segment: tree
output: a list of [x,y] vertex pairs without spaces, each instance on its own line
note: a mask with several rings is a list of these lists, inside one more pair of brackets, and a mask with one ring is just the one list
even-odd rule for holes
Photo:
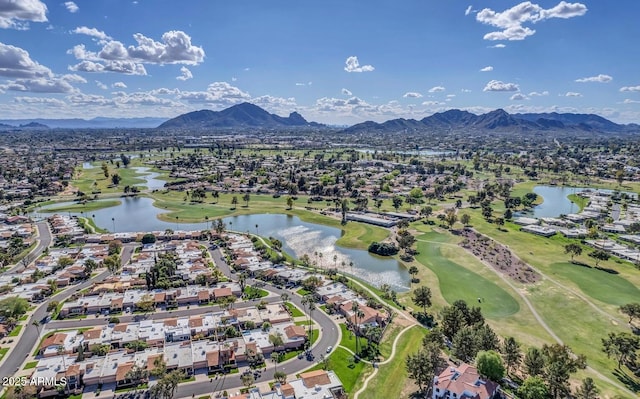
[[505,375],[505,368],[499,354],[492,350],[488,351],[481,351],[477,354],[476,359],[476,363],[478,371],[480,374],[495,382],[499,382]]
[[574,243],[570,243],[570,244],[565,245],[564,249],[566,254],[570,254],[571,256],[571,262],[575,261],[574,260],[574,256],[578,256],[581,255],[582,251],[582,247],[578,244]]
[[38,333],[38,337],[40,334],[40,326],[41,326],[39,321],[37,320],[35,320],[30,324],[37,328]]
[[403,201],[402,197],[398,196],[394,196],[392,199],[392,204],[394,208],[396,211],[397,212],[401,205],[402,205]]
[[604,261],[608,260],[610,256],[606,251],[602,250],[595,250],[588,255],[593,258],[596,259],[596,267],[598,266],[600,261]]
[[470,222],[471,218],[468,214],[465,213],[461,215],[460,220],[463,225],[468,226]]
[[456,223],[457,219],[457,215],[455,209],[451,208],[445,212],[445,214],[444,219],[450,228]]
[[431,216],[433,212],[433,208],[430,206],[424,206],[426,207],[422,207],[420,211],[420,215],[423,216],[427,219]]
[[148,233],[144,234],[141,240],[141,242],[143,245],[148,244],[152,244],[156,242],[156,236],[152,233]]
[[618,309],[625,315],[629,316],[629,323],[631,324],[635,318],[640,318],[640,303],[631,303],[623,305]]
[[150,312],[154,310],[155,306],[155,304],[153,296],[149,294],[146,294],[142,296],[141,300],[135,303],[136,310],[144,312]]
[[468,326],[465,326],[454,335],[452,342],[453,347],[452,350],[453,355],[464,362],[468,362],[473,359],[474,359],[478,351],[476,335],[474,329]]
[[408,273],[412,276],[411,278],[411,282],[413,282],[416,280],[415,275],[417,275],[419,273],[419,269],[414,265],[413,265],[409,268]]
[[114,185],[118,186],[121,180],[121,177],[116,173],[115,173],[111,175],[111,180]]
[[245,203],[245,207],[249,207],[248,206],[250,199],[250,195],[249,193],[245,193],[242,198]]
[[[488,324],[484,324],[481,326],[476,328],[476,337],[477,349],[486,351],[498,349],[499,345],[499,341],[498,337],[492,329]],[[469,326],[473,326],[470,323]]]
[[427,394],[437,370],[447,364],[441,356],[441,352],[438,346],[430,343],[428,346],[421,349],[416,353],[407,357],[405,361],[405,366],[409,377],[415,381],[419,388],[420,392],[422,392],[426,390],[425,395]]
[[248,388],[252,386],[254,384],[255,380],[255,379],[252,373],[248,372],[246,372],[241,375],[241,380],[243,385]]
[[238,202],[238,200],[237,196],[233,196],[231,200],[232,209],[235,210],[237,206]]
[[599,390],[596,386],[592,378],[588,377],[581,381],[583,382],[577,390],[575,395],[576,399],[597,399],[598,397]]
[[289,196],[286,201],[288,209],[291,210],[293,206],[294,201],[292,197],[290,196]]
[[23,315],[27,312],[29,308],[29,304],[27,300],[16,296],[14,297],[8,297],[0,300],[0,315],[8,318],[9,317],[18,318]]
[[548,399],[548,390],[546,385],[543,379],[539,377],[535,376],[533,377],[528,377],[518,389],[518,395],[523,399]]
[[440,317],[442,329],[442,331],[447,338],[452,339],[455,334],[465,325],[465,319],[463,313],[457,307],[451,306],[445,306],[440,313]]
[[284,345],[284,341],[282,337],[281,333],[278,332],[277,334],[269,334],[269,341],[273,346],[274,347],[274,351],[279,347],[283,346]]
[[274,380],[279,383],[281,384],[285,384],[287,379],[287,373],[283,371],[275,371],[274,374]]
[[427,314],[426,313],[426,309],[431,306],[431,291],[429,287],[423,286],[419,287],[414,291],[412,299],[414,303],[418,306],[422,307],[423,313]]
[[9,386],[4,397],[7,399],[29,399],[37,397],[37,389],[36,385],[25,384],[23,385]]
[[506,374],[509,375],[509,372],[512,366],[517,366],[520,362],[522,358],[522,354],[520,350],[520,344],[512,337],[508,337],[504,339],[502,347],[502,351],[506,367]]
[[577,370],[586,368],[586,358],[582,355],[575,356],[568,346],[559,344],[543,345],[542,350],[545,363],[544,372],[544,377],[548,385],[551,397],[558,399],[566,396],[570,396],[571,393],[569,381],[571,374],[577,372]]
[[618,333],[610,332],[607,338],[602,338],[603,350],[609,358],[612,357],[616,358],[619,368],[629,360],[631,361],[635,361],[636,353],[640,348],[640,337],[627,332],[622,332]]
[[540,349],[535,347],[530,347],[525,354],[523,362],[525,367],[525,371],[529,376],[534,377],[542,375],[544,367],[544,359],[542,353]]
[[360,313],[359,305],[356,301],[352,301],[351,304],[351,311],[353,312],[354,316],[355,325],[353,329],[354,335],[355,333],[356,343],[356,355],[360,354],[359,347],[359,328],[358,321],[359,311]]

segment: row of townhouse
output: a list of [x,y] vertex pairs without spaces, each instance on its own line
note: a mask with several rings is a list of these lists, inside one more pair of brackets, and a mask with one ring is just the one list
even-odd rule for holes
[[[275,265],[267,261],[263,261],[256,251],[250,239],[244,235],[228,234],[229,239],[227,247],[232,253],[235,268],[246,272],[253,277],[292,287],[299,285],[303,280],[312,276],[316,276],[323,282],[322,286],[318,287],[315,294],[317,299],[327,304],[329,308],[345,316],[349,324],[362,330],[368,326],[385,326],[390,316],[388,312],[383,309],[375,309],[367,305],[365,300],[360,297],[345,285],[341,283],[326,279],[325,276],[302,269],[294,269],[281,265]],[[353,307],[355,301],[361,316],[356,318],[356,313]]]
[[[383,327],[389,322],[390,314],[384,309],[375,309],[367,305],[365,300],[359,296],[345,285],[339,282],[332,282],[330,281],[316,290],[316,294],[322,302],[326,304],[328,308],[344,316],[348,324],[352,327],[358,326],[358,330],[363,330],[368,327]],[[355,306],[359,312],[361,316],[356,316]]]
[[[113,384],[117,387],[127,387],[133,384],[130,373],[135,366],[151,372],[158,366],[158,359],[164,360],[168,370],[180,369],[190,374],[197,370],[213,373],[223,370],[225,365],[237,363],[238,348],[232,343],[216,343],[208,341],[199,341],[189,345],[177,344],[163,348],[152,348],[144,351],[132,353],[121,351],[112,352],[102,357],[94,357],[76,362],[73,356],[61,356],[41,360],[33,371],[32,378],[41,381],[61,381],[65,378],[67,392],[81,392],[84,387],[96,387],[100,384]],[[242,399],[293,399],[297,398],[318,399],[343,399],[347,398],[341,381],[333,371],[315,370],[299,374],[298,378],[284,384],[276,383],[271,391],[261,392],[257,387],[245,394],[233,393],[229,398]],[[38,397],[56,396],[58,392],[56,385],[42,386]]]
[[144,286],[145,282],[143,275],[150,271],[156,263],[158,254],[161,253],[171,252],[177,255],[177,263],[175,275],[184,281],[191,282],[195,282],[198,276],[203,275],[207,277],[206,281],[211,281],[213,263],[201,241],[185,240],[184,241],[172,240],[173,241],[159,242],[151,244],[146,244],[130,263],[124,266],[122,272],[126,275],[130,275],[136,277],[141,280]]
[[146,234],[150,234],[154,235],[157,241],[186,240],[199,240],[204,237],[202,231],[192,231],[174,230],[176,231],[167,230],[165,231],[139,232],[125,232],[115,233],[93,234],[84,235],[82,239],[88,243],[107,243],[114,240],[118,240],[124,243],[137,241],[140,242]]
[[[42,256],[26,268],[12,273],[6,273],[0,276],[0,285],[9,285],[13,287],[1,297],[16,296],[36,303],[52,293],[53,287],[49,284],[52,280],[56,288],[62,288],[74,283],[85,280],[89,275],[84,263],[91,258],[99,266],[108,254],[108,245],[91,245],[80,248],[68,248],[50,249],[47,254]],[[61,267],[60,262],[65,258],[72,261],[69,265]],[[33,281],[35,276],[40,276],[37,280]]]
[[292,287],[299,285],[302,281],[314,274],[306,270],[287,267],[283,265],[275,265],[270,261],[263,259],[255,248],[253,243],[246,235],[232,234],[227,234],[227,248],[233,260],[233,267],[237,270],[242,270],[252,277]]
[[83,236],[85,232],[83,228],[79,224],[77,218],[69,215],[55,214],[47,218],[47,220],[51,228],[52,233],[57,236],[65,236],[78,237]]
[[226,282],[207,287],[192,285],[184,287],[166,290],[156,290],[150,291],[142,289],[129,289],[122,292],[105,290],[103,285],[97,285],[90,294],[68,301],[63,304],[59,314],[61,318],[73,315],[118,313],[124,311],[136,311],[140,302],[152,301],[155,308],[172,308],[182,306],[207,304],[229,297],[240,297],[242,293],[239,284],[232,282]]
[[[142,341],[151,347],[162,346],[169,342],[181,342],[206,337],[218,339],[223,339],[227,333],[226,330],[230,327],[234,328],[238,333],[243,332],[249,341],[261,342],[261,348],[270,348],[267,331],[271,333],[280,333],[284,339],[286,347],[298,347],[306,335],[303,328],[294,324],[288,312],[280,304],[270,304],[261,309],[254,307],[215,312],[194,316],[156,320],[145,320],[137,322],[113,324],[92,328],[83,332],[80,342],[75,337],[63,348],[68,354],[77,351],[79,343],[87,349],[94,345],[108,344],[115,349],[123,348],[134,342]],[[40,348],[40,354],[45,357],[56,355],[61,341],[68,340],[71,333],[61,332],[52,335],[43,342]]]

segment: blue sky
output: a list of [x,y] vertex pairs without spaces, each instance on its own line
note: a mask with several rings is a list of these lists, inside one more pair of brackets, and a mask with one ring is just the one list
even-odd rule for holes
[[636,23],[640,10],[639,1],[518,1],[400,0],[396,1],[310,0],[78,0],[72,1],[0,0],[0,117],[5,118],[69,118],[158,116],[167,118],[198,109],[221,109],[246,100],[282,116],[296,110],[309,120],[335,124],[351,124],[367,120],[381,121],[399,117],[419,119],[445,109],[458,108],[480,113],[499,108],[512,112],[568,112],[595,113],[621,123],[640,122],[640,24]]

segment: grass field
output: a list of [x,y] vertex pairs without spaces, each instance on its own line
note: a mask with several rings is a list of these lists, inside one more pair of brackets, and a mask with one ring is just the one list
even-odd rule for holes
[[550,266],[552,270],[550,274],[564,277],[576,283],[583,293],[595,299],[609,304],[618,306],[633,302],[637,302],[640,298],[640,290],[634,285],[627,280],[618,275],[594,268],[584,267],[567,262],[551,264]]
[[419,236],[417,246],[419,254],[415,257],[417,261],[430,268],[437,276],[440,289],[444,297],[450,304],[457,300],[461,299],[474,306],[478,305],[478,298],[484,298],[480,306],[484,315],[489,318],[501,318],[514,314],[519,311],[519,304],[510,294],[494,283],[443,256],[440,245],[424,241],[442,242],[448,239],[445,235],[432,232]]
[[26,364],[24,368],[25,369],[32,369],[36,367],[38,363],[38,361],[32,361],[27,363]]
[[304,316],[304,313],[300,310],[293,304],[289,302],[285,302],[284,304],[287,308],[291,314],[292,317],[299,317]]
[[[420,348],[422,339],[426,334],[426,329],[416,326],[410,329],[399,339],[394,358],[388,364],[380,365],[378,373],[370,382],[366,390],[360,396],[361,398],[374,399],[401,398],[408,398],[412,392],[406,389],[407,385],[411,386],[411,382],[407,379],[407,373],[405,365],[405,360],[408,355],[414,353]],[[404,384],[399,382],[404,380]]]
[[3,348],[0,348],[0,360],[2,360],[9,350],[9,348],[5,348],[7,347]]
[[[360,376],[366,370],[373,367],[363,362],[349,362],[353,357],[348,351],[338,347],[334,351],[329,357],[329,369],[334,371],[342,383],[345,391],[350,394],[353,391]],[[315,366],[304,371],[305,372],[322,369],[323,365],[320,363]]]
[[120,205],[122,201],[116,200],[102,200],[100,201],[90,201],[83,203],[78,203],[71,205],[56,207],[51,207],[46,210],[47,213],[66,212],[73,212],[75,213],[84,212],[88,214],[92,211],[111,207]]
[[21,325],[17,325],[8,335],[8,337],[17,337],[20,333],[22,329],[23,326]]

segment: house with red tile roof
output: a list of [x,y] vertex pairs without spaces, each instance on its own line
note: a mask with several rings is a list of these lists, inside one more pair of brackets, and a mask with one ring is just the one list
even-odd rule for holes
[[448,367],[435,377],[432,390],[433,394],[432,399],[492,399],[498,397],[499,384],[484,378],[479,374],[476,368],[463,362],[459,367]]

